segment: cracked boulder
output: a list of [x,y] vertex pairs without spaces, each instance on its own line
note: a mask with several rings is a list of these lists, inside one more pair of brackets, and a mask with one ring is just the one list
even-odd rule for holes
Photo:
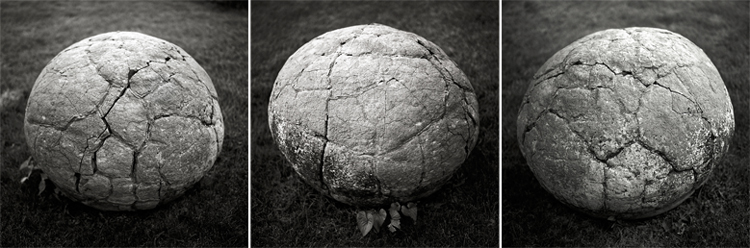
[[521,150],[530,168],[542,186],[562,203],[595,217],[631,219],[654,216],[676,207],[707,181],[727,150],[734,131],[734,112],[727,90],[716,68],[703,51],[683,36],[663,29],[647,28],[608,29],[583,37],[556,53],[537,72],[523,99],[517,121],[517,134]]
[[98,209],[111,211],[149,209],[178,197],[201,178],[213,165],[223,141],[223,120],[218,101],[218,97],[210,78],[194,59],[178,46],[163,40],[135,32],[111,32],[90,37],[68,47],[51,60],[38,77],[28,99],[24,127],[27,143],[34,159],[49,178],[67,197]]
[[269,108],[269,125],[276,143],[293,168],[305,182],[324,194],[349,205],[364,206],[388,204],[395,201],[408,202],[430,195],[446,183],[467,157],[475,144],[478,136],[478,104],[470,81],[439,47],[420,36],[377,24],[343,28],[326,33],[305,44],[288,59],[278,75],[271,94]]

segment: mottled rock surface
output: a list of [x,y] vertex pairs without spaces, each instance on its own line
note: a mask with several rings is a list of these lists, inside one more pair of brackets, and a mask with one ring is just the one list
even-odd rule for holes
[[186,189],[198,181],[213,165],[223,141],[223,121],[215,89],[208,75],[185,51],[173,44],[157,38],[134,32],[111,32],[90,37],[68,47],[51,60],[38,77],[29,97],[25,120],[25,133],[32,155],[36,162],[66,196],[101,210],[126,210],[149,209],[180,196]]
[[381,25],[374,24],[349,27],[328,32],[310,41],[293,54],[280,71],[271,94],[269,108],[269,124],[279,148],[300,176],[313,187],[339,201],[352,205],[377,205],[397,201],[406,202],[429,195],[445,183],[464,161],[477,142],[479,118],[477,112],[478,104],[470,81],[445,54],[440,48],[420,36]]
[[539,69],[527,91],[520,109],[517,133],[521,149],[531,169],[544,188],[564,203],[591,215],[606,218],[642,218],[659,214],[677,206],[705,182],[726,152],[734,130],[733,108],[726,88],[716,68],[703,51],[684,37],[666,30],[651,28],[628,28],[601,31],[584,37],[559,51]]

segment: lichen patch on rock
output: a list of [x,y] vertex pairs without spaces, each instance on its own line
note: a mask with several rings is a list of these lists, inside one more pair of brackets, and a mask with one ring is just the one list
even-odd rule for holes
[[373,24],[349,27],[329,32],[311,40],[292,55],[278,74],[270,99],[269,110],[269,125],[281,151],[302,178],[314,188],[344,203],[355,205],[376,205],[395,201],[408,202],[432,193],[448,180],[464,161],[476,142],[478,133],[478,106],[471,84],[467,78],[439,47],[420,36],[381,25]]
[[584,212],[598,217],[639,218],[656,215],[675,207],[705,182],[726,152],[734,130],[734,112],[727,90],[716,68],[702,50],[684,37],[666,30],[651,28],[628,28],[601,31],[582,38],[559,51],[538,70],[525,95],[519,112],[517,136],[523,153],[531,169],[544,188],[564,203]]
[[122,210],[148,209],[177,197],[188,187],[196,182],[212,167],[223,141],[223,119],[218,103],[218,97],[211,80],[205,72],[185,51],[173,44],[160,39],[134,32],[111,32],[90,37],[68,47],[51,60],[36,80],[28,101],[25,122],[25,132],[32,155],[45,173],[68,197],[100,209],[117,211]]

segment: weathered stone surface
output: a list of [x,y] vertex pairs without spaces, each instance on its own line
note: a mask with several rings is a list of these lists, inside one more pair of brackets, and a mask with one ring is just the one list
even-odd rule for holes
[[376,205],[398,201],[406,202],[429,195],[445,183],[464,161],[477,141],[479,117],[477,113],[478,105],[471,84],[467,78],[439,47],[422,37],[377,24],[344,28],[326,33],[305,44],[289,58],[276,79],[269,103],[269,126],[281,151],[301,178],[321,192],[339,201],[353,205]]
[[158,201],[139,201],[134,204],[136,209],[143,210],[152,209],[156,207],[159,203],[160,201],[156,200]]
[[101,174],[97,173],[89,176],[82,176],[80,180],[78,192],[83,195],[90,197],[97,200],[101,200],[106,198],[111,195],[112,191],[112,186],[111,179]]
[[160,200],[159,195],[160,184],[149,184],[139,183],[136,189],[136,198],[140,201],[153,201],[157,202]]
[[28,99],[25,122],[25,132],[32,155],[42,169],[68,197],[99,209],[112,211],[148,209],[175,198],[200,179],[213,165],[223,143],[223,119],[214,87],[208,75],[185,51],[175,45],[160,39],[134,32],[113,32],[90,37],[68,47],[49,62],[37,79]]
[[130,177],[131,172],[134,170],[133,165],[133,157],[134,151],[120,141],[115,138],[110,138],[105,141],[100,150],[96,152],[96,162],[99,173],[111,178],[123,178]]
[[702,50],[684,37],[666,30],[650,28],[627,28],[601,31],[582,38],[559,51],[539,69],[527,91],[519,112],[517,134],[520,146],[529,166],[543,187],[564,203],[593,216],[608,218],[641,218],[660,214],[680,204],[705,182],[728,149],[728,144],[734,132],[734,112],[727,90],[715,67]]
[[135,186],[131,178],[116,178],[111,180],[112,186],[112,194],[108,197],[107,201],[114,203],[118,205],[130,206],[134,203],[136,199],[133,193],[135,190]]

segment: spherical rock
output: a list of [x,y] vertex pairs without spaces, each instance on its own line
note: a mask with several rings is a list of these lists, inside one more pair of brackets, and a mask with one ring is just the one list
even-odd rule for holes
[[178,46],[163,40],[135,32],[110,32],[90,37],[68,47],[51,60],[38,77],[28,99],[24,126],[27,142],[36,163],[62,192],[71,199],[102,210],[126,210],[149,209],[174,199],[199,180],[213,166],[223,141],[223,121],[216,92],[210,78],[194,59]]
[[645,218],[665,212],[680,204],[707,180],[727,150],[734,131],[734,119],[733,108],[726,88],[718,71],[703,51],[683,36],[666,30],[651,28],[627,28],[601,31],[582,38],[559,51],[539,69],[525,95],[518,118],[517,133],[521,149],[531,170],[543,187],[562,202],[590,215],[605,218]]
[[294,53],[279,72],[271,94],[269,108],[269,125],[275,140],[281,151],[302,179],[319,191],[343,203],[360,206],[385,204],[395,201],[408,202],[431,194],[446,182],[465,160],[477,141],[479,119],[477,112],[478,104],[471,84],[465,76],[440,48],[420,36],[381,25],[371,24],[338,29],[324,34],[310,41]]

